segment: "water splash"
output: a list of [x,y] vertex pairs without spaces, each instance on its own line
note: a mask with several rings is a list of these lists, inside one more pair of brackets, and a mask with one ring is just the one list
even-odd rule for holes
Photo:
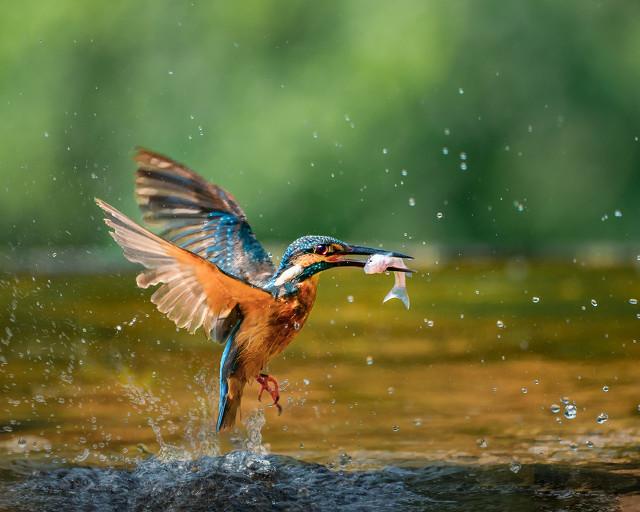
[[220,455],[219,439],[214,427],[217,416],[218,379],[208,368],[204,368],[193,377],[196,384],[196,400],[198,407],[189,411],[189,420],[185,429],[185,439],[189,446],[193,457],[210,456]]
[[247,431],[247,436],[244,442],[244,448],[250,452],[263,455],[265,455],[269,452],[262,442],[262,430],[266,422],[263,408],[258,408],[250,414],[244,423]]
[[[146,417],[147,424],[153,432],[159,449],[156,455],[158,459],[165,462],[174,461],[188,461],[204,456],[215,456],[220,454],[219,440],[214,428],[216,411],[217,381],[214,375],[207,369],[202,369],[194,378],[195,384],[195,401],[197,406],[189,411],[188,420],[184,429],[183,442],[179,444],[171,444],[163,438],[162,423],[169,416],[171,411],[168,405],[157,396],[147,387],[138,385],[131,381],[121,386],[130,403],[138,414]],[[142,451],[150,453],[146,446],[141,446]]]

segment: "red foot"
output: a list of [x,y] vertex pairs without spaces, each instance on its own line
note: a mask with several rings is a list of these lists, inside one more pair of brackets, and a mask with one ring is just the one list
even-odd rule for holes
[[[276,406],[278,410],[278,414],[281,414],[282,408],[279,403],[280,396],[279,393],[279,387],[278,383],[275,378],[267,374],[260,374],[256,379],[261,386],[261,388],[258,396],[258,400],[261,401],[261,397],[264,391],[267,391],[271,396],[273,400],[273,404],[271,404]],[[274,385],[272,389],[269,385],[270,383]]]

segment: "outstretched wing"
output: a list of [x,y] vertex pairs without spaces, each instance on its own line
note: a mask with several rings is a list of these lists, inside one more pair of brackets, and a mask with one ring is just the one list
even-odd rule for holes
[[138,203],[148,224],[163,229],[162,236],[179,246],[210,261],[225,272],[256,285],[266,282],[275,271],[272,261],[253,233],[244,213],[232,196],[221,188],[208,182],[190,169],[168,158],[144,149],[139,149],[135,157],[138,167],[136,181],[136,195]]
[[97,205],[106,213],[105,222],[112,230],[110,234],[122,248],[127,259],[144,265],[148,270],[138,275],[137,280],[138,285],[143,288],[161,284],[151,297],[152,302],[180,328],[187,328],[191,333],[203,326],[208,337],[220,339],[225,335],[219,329],[226,329],[235,322],[238,303],[241,308],[250,307],[267,307],[273,298],[269,293],[262,289],[227,274],[214,264],[157,236],[140,226],[113,207],[96,198]]

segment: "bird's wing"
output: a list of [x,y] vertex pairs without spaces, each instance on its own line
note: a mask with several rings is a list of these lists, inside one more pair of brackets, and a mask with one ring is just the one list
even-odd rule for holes
[[216,333],[216,329],[227,324],[226,319],[233,321],[235,308],[238,303],[242,307],[267,307],[273,299],[272,295],[260,288],[227,274],[211,262],[187,250],[181,248],[159,237],[142,227],[108,204],[96,198],[97,205],[106,213],[105,222],[112,230],[110,234],[122,248],[127,259],[144,265],[148,270],[138,275],[137,280],[138,285],[143,288],[161,284],[151,297],[153,303],[181,328],[186,328],[193,333],[202,325],[209,337],[220,338],[220,333]]
[[225,272],[241,279],[258,285],[267,281],[275,271],[272,261],[253,233],[244,213],[231,194],[219,187],[208,182],[192,170],[168,158],[144,149],[139,149],[135,157],[138,167],[136,181],[136,197],[147,224],[161,228],[163,237],[179,246],[212,262]]

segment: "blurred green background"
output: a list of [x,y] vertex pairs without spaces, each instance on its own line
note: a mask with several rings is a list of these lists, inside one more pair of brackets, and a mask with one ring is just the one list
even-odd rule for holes
[[133,196],[132,147],[143,145],[184,162],[237,195],[260,239],[279,243],[307,233],[331,234],[357,242],[414,241],[466,247],[481,245],[500,251],[533,251],[538,248],[596,242],[634,244],[639,239],[640,138],[640,3],[617,1],[435,1],[129,2],[26,1],[6,5],[0,20],[0,239],[14,259],[22,248],[55,248],[109,245],[92,198],[98,195],[138,218]]

